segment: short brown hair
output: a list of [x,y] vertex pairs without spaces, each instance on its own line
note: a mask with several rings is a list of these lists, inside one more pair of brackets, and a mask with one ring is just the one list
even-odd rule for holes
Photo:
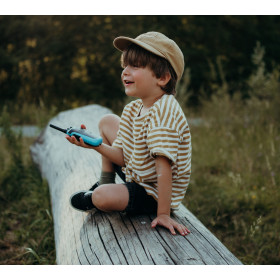
[[139,67],[149,67],[157,78],[163,77],[168,72],[171,76],[169,81],[165,86],[160,88],[166,93],[175,95],[176,91],[177,76],[172,66],[166,59],[156,55],[135,44],[131,44],[127,49],[123,51],[121,58],[121,63],[122,67],[126,67],[127,65],[131,65]]

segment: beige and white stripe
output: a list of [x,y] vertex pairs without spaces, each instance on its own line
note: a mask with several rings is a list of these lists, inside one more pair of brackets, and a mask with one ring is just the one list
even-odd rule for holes
[[126,175],[126,182],[134,181],[144,187],[148,194],[157,199],[157,177],[154,158],[159,155],[165,156],[170,160],[172,168],[172,196],[171,209],[176,210],[183,198],[189,184],[191,169],[191,139],[190,130],[185,116],[179,104],[173,95],[163,95],[163,97],[154,103],[149,112],[142,116],[139,116],[142,106],[142,101],[138,99],[129,103],[124,109],[121,117],[120,126],[117,138],[112,145],[122,149],[124,154],[125,166],[123,170]]

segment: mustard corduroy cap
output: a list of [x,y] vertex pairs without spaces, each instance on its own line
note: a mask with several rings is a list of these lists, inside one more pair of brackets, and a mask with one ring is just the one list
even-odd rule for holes
[[161,33],[152,31],[153,32],[148,32],[140,35],[134,39],[132,38],[121,36],[114,39],[113,44],[118,50],[123,51],[128,48],[131,43],[133,43],[153,53],[154,54],[164,58],[170,63],[174,70],[177,75],[178,81],[180,80],[183,74],[184,70],[184,57],[182,52],[176,43]]

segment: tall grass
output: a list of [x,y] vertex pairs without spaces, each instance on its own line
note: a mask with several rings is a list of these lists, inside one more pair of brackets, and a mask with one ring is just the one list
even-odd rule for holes
[[279,68],[275,68],[271,73],[267,73],[262,59],[264,52],[260,45],[257,46],[253,56],[253,61],[256,65],[256,70],[248,80],[249,98],[245,99],[238,92],[231,96],[228,92],[226,83],[220,87],[210,100],[202,100],[202,106],[200,112],[194,116],[203,118],[203,125],[191,127],[193,152],[191,185],[184,201],[187,206],[238,258],[246,264],[280,264],[280,194],[279,190],[280,172],[280,93]]
[[3,129],[0,139],[1,150],[0,157],[0,216],[1,220],[0,227],[0,264],[55,264],[55,255],[52,217],[47,183],[43,181],[39,172],[32,162],[29,152],[29,146],[35,140],[31,138],[25,138],[12,132],[10,126],[10,117],[4,110],[0,119],[0,125]]

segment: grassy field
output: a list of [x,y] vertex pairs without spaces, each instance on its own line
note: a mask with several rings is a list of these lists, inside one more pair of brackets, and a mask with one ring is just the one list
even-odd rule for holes
[[279,190],[280,170],[280,94],[279,71],[275,70],[271,73],[265,74],[259,70],[249,80],[251,89],[250,97],[244,101],[237,92],[232,98],[227,92],[226,85],[222,88],[208,101],[204,100],[200,112],[195,113],[203,119],[202,125],[191,127],[193,151],[191,184],[184,201],[188,208],[245,264],[280,264],[280,226],[279,222],[280,210],[280,194]]
[[[184,107],[187,118],[202,118],[201,125],[191,126],[193,151],[191,183],[183,203],[245,264],[280,264],[280,194],[279,190],[280,172],[280,94],[279,69],[275,69],[270,73],[266,73],[261,60],[256,61],[256,71],[248,81],[249,94],[247,99],[241,98],[239,93],[229,96],[226,83],[218,88],[210,100],[201,100],[201,107],[195,112]],[[49,111],[42,104],[41,108],[25,104],[17,109],[17,115],[13,109],[10,115],[2,111],[0,126],[4,126],[3,134],[0,138],[0,203],[1,220],[0,229],[0,264],[55,264],[55,251],[51,210],[47,183],[43,180],[30,158],[29,147],[35,139],[22,137],[11,133],[9,126],[9,120],[14,124],[23,123],[30,123],[42,126],[56,112],[55,108]]]
[[247,104],[242,107],[239,101],[230,100],[226,97],[207,103],[209,111],[205,110],[203,116],[206,124],[191,129],[193,148],[192,172],[191,183],[185,199],[185,204],[240,260],[247,264],[280,264],[280,225],[278,221],[280,214],[279,176],[280,165],[279,158],[280,137],[278,124],[271,114],[273,104],[269,104],[263,111]]
[[31,138],[24,138],[19,135],[14,134],[10,129],[8,114],[3,113],[1,117],[0,126],[4,127],[0,141],[1,148],[0,155],[0,215],[1,220],[0,229],[0,264],[55,264],[55,252],[52,217],[48,186],[46,182],[42,179],[38,170],[32,162],[29,151],[29,148],[35,139]]

